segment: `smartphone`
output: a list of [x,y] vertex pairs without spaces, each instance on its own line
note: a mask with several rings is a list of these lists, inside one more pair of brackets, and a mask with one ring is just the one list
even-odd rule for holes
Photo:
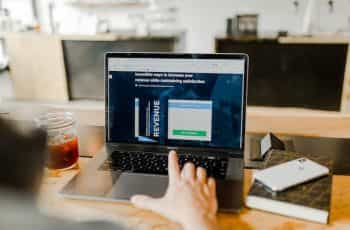
[[329,169],[326,167],[306,158],[300,158],[295,160],[294,160],[274,166],[268,168],[260,171],[254,174],[254,178],[257,182],[262,184],[274,192],[282,191],[289,188],[309,181],[329,174]]

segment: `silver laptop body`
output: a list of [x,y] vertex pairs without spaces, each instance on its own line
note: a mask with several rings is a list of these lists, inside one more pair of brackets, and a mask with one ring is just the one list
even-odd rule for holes
[[133,194],[144,194],[159,198],[165,193],[168,183],[166,160],[168,152],[173,149],[178,152],[182,164],[191,160],[198,166],[205,166],[217,182],[217,193],[220,211],[236,212],[240,210],[243,204],[243,170],[246,102],[247,92],[248,58],[245,54],[185,54],[151,53],[107,53],[105,57],[106,122],[105,127],[106,145],[87,167],[82,170],[61,190],[61,194],[66,198],[127,202]]

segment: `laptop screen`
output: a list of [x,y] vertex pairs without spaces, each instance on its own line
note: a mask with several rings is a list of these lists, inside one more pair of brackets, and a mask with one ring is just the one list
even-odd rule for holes
[[245,77],[246,59],[242,56],[232,59],[225,58],[217,59],[193,58],[115,57],[107,57],[106,68],[106,80],[107,142],[177,146],[205,147],[239,149],[243,149],[245,109]]

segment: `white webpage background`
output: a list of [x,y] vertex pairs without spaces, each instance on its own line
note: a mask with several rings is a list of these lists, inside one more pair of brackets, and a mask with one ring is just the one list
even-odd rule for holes
[[[168,139],[181,140],[207,141],[211,141],[212,135],[212,109],[206,109],[184,108],[174,108],[168,107]],[[207,135],[205,136],[187,136],[173,135],[173,130],[181,130],[206,131]],[[174,102],[179,103],[183,102],[184,103],[189,102],[199,104],[208,104],[208,103],[212,104],[212,101],[194,100],[169,100],[169,103]]]

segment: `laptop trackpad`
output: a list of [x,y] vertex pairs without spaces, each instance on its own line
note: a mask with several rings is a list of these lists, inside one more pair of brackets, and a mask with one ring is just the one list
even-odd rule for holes
[[150,175],[140,174],[136,174],[122,173],[118,179],[115,183],[111,190],[106,196],[113,199],[123,200],[130,199],[130,197],[136,194],[140,194],[147,195],[154,197],[159,197],[163,196],[165,192],[168,185],[168,176]]

